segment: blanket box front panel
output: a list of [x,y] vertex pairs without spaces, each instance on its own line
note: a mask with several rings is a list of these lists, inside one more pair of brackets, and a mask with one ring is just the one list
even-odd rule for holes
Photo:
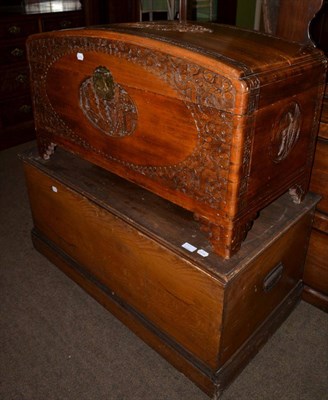
[[102,284],[109,288],[113,295],[126,303],[142,318],[146,318],[165,335],[181,345],[203,363],[215,369],[219,344],[222,314],[223,292],[222,284],[194,265],[145,235],[134,227],[95,205],[86,197],[30,166],[26,166],[27,181],[35,229],[90,273]]

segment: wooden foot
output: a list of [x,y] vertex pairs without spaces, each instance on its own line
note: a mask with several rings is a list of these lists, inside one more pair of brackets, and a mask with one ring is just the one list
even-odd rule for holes
[[56,144],[45,138],[40,139],[39,137],[38,142],[38,147],[40,156],[45,160],[48,160],[54,152],[55,150]]
[[237,221],[225,220],[218,222],[214,222],[206,217],[195,214],[194,215],[195,220],[199,221],[201,230],[206,233],[215,253],[227,260],[237,253],[246,237],[248,232],[251,228],[255,219],[258,217],[258,212],[247,217],[247,219],[242,219]]
[[303,200],[306,193],[306,191],[303,186],[302,184],[297,184],[295,185],[289,189],[289,193],[292,198],[293,202],[296,204],[300,204]]

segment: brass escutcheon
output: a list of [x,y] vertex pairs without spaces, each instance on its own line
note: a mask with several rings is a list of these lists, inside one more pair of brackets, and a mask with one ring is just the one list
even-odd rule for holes
[[97,95],[105,100],[110,100],[114,97],[115,89],[115,83],[111,73],[106,67],[100,66],[95,69],[92,79],[93,79],[93,83],[94,89]]

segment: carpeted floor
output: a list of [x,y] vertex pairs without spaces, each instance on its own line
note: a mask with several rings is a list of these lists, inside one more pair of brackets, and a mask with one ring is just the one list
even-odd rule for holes
[[[30,143],[0,152],[0,365],[0,400],[162,400],[207,400],[207,396],[132,333],[86,293],[33,249],[30,238],[32,223],[21,165],[16,154],[34,144]],[[302,301],[289,318],[224,394],[222,400],[328,400],[328,315]]]

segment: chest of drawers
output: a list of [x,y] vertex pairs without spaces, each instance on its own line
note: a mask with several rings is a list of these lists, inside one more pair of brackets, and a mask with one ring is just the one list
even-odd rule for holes
[[35,131],[33,119],[32,102],[30,91],[28,63],[26,57],[26,40],[29,35],[40,32],[80,26],[84,26],[84,14],[81,9],[67,12],[37,12],[38,10],[30,14],[24,9],[14,12],[10,12],[5,8],[1,8],[0,25],[0,150],[13,146],[25,141],[35,138]]

